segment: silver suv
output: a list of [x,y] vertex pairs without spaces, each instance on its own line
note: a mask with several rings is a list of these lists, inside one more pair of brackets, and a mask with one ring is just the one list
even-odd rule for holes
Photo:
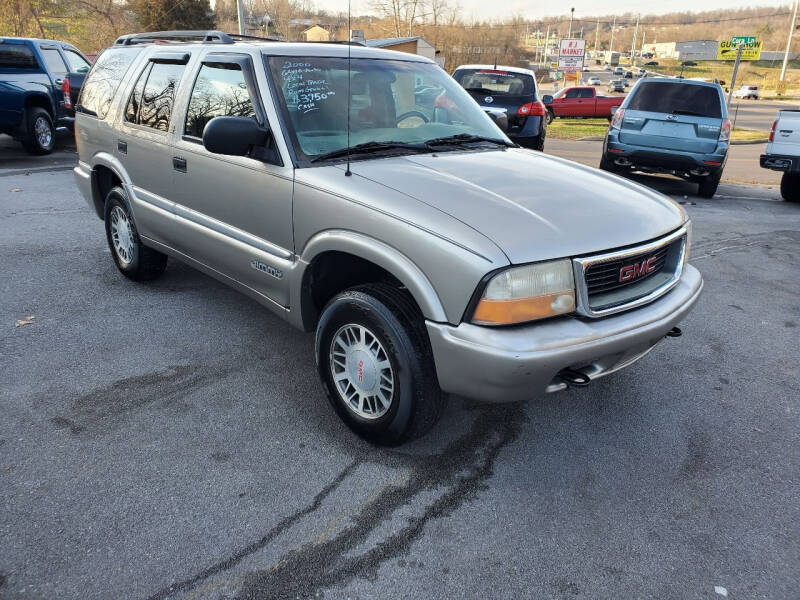
[[295,326],[316,333],[316,359],[320,378],[335,410],[357,432],[380,443],[397,443],[423,433],[441,415],[448,393],[494,402],[518,401],[594,380],[635,362],[670,333],[696,302],[703,286],[699,272],[687,264],[691,227],[682,208],[662,195],[607,173],[516,147],[456,82],[427,58],[354,45],[236,41],[225,33],[205,32],[194,42],[190,32],[127,35],[100,56],[83,86],[76,122],[79,163],[74,173],[80,189],[105,225],[108,243],[119,271],[133,280],[152,280],[164,271],[168,256],[185,262],[251,296]]

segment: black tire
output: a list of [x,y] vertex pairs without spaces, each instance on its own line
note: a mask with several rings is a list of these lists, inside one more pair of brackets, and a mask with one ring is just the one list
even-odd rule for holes
[[609,172],[614,173],[618,173],[619,169],[612,160],[611,160],[604,154],[601,158],[599,169]]
[[788,202],[800,202],[800,175],[794,174],[784,173],[781,178],[780,191],[783,199]]
[[698,183],[698,195],[703,198],[713,198],[717,190],[721,178],[721,174],[713,176],[708,176]]
[[[107,240],[112,256],[119,271],[128,278],[135,281],[145,281],[155,279],[163,273],[166,267],[168,257],[164,254],[142,244],[124,190],[120,187],[113,187],[106,197],[104,211],[104,220]],[[128,242],[120,244],[129,250],[125,252],[118,249],[113,238],[115,226],[118,238],[123,234]],[[128,222],[129,228],[125,227],[124,219]]]
[[538,137],[532,139],[534,140],[528,146],[529,148],[538,151],[543,151],[545,142],[546,134],[546,128],[543,127],[542,131]]
[[25,111],[25,136],[22,142],[24,147],[28,153],[35,155],[45,155],[52,152],[55,142],[55,130],[51,116],[45,109],[38,107],[33,107]]
[[545,114],[545,121],[547,125],[551,124],[553,122],[554,118],[554,114],[550,109],[546,109]]
[[[438,421],[446,405],[447,397],[439,388],[429,342],[422,315],[408,292],[387,284],[376,283],[354,287],[335,296],[324,308],[317,327],[315,353],[318,372],[330,402],[338,414],[352,430],[372,442],[384,445],[396,445],[423,435]],[[376,410],[372,418],[364,417],[348,404],[340,391],[339,384],[348,393],[357,389],[347,382],[337,384],[334,380],[334,369],[353,372],[349,356],[339,362],[334,361],[334,340],[338,333],[345,331],[348,325],[355,325],[365,328],[380,344],[390,364],[393,387],[388,406],[382,415]],[[357,375],[361,379],[360,360]],[[365,375],[368,383],[372,373]]]

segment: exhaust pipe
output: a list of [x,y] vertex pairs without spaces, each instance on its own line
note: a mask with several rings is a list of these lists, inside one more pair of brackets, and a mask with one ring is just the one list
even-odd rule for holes
[[682,335],[682,330],[678,327],[674,327],[668,331],[665,336],[666,337],[670,337],[674,338],[681,337]]
[[570,368],[565,368],[557,374],[558,379],[564,383],[569,387],[587,387],[591,382],[590,377],[584,373]]
[[632,164],[628,159],[624,157],[620,157],[620,158],[615,159],[614,163],[617,165],[622,166],[631,166]]

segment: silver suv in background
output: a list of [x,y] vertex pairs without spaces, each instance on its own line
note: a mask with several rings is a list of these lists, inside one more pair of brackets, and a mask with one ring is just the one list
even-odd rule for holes
[[[168,256],[185,262],[251,296],[298,328],[315,332],[317,371],[333,407],[353,430],[380,443],[397,443],[426,431],[441,415],[448,393],[495,402],[516,401],[592,381],[634,363],[674,329],[700,296],[703,278],[688,262],[691,227],[683,208],[662,195],[600,171],[515,146],[460,85],[427,58],[352,45],[239,42],[220,32],[197,33],[161,33],[126,36],[100,56],[83,87],[76,118],[79,163],[74,174],[81,190],[103,224],[118,271],[134,281],[150,280],[164,272]],[[424,90],[440,90],[432,103]]]

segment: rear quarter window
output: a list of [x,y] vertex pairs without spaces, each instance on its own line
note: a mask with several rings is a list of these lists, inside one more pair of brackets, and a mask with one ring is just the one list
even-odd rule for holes
[[641,82],[637,88],[628,105],[627,109],[651,112],[683,114],[712,118],[722,118],[722,111],[720,94],[715,87],[700,85],[660,82]]
[[31,48],[25,45],[11,44],[0,44],[0,69],[21,69],[30,70],[39,68],[36,58]]
[[141,50],[141,48],[112,48],[105,51],[100,55],[87,76],[82,88],[78,103],[82,112],[86,112],[104,119],[109,110],[114,96],[130,65]]

